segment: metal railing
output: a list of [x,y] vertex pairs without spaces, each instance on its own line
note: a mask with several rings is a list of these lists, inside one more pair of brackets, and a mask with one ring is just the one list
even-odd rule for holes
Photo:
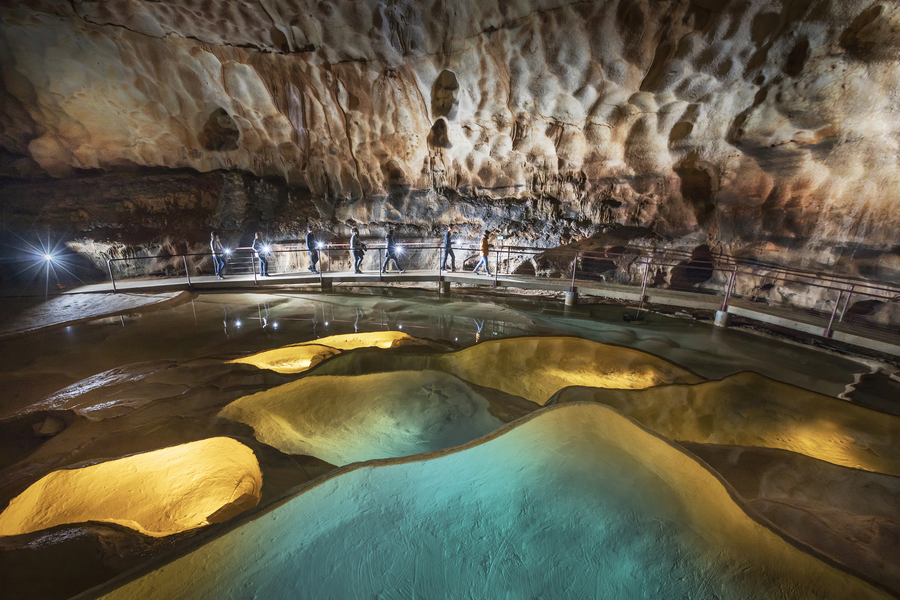
[[[549,278],[558,282],[552,288],[557,289],[564,280],[570,292],[576,292],[579,286],[591,288],[604,287],[639,288],[639,309],[643,308],[649,289],[713,296],[722,299],[718,309],[726,313],[732,303],[756,307],[769,306],[804,315],[823,326],[821,336],[831,337],[838,324],[894,336],[900,335],[896,322],[900,320],[900,285],[736,259],[729,256],[707,253],[703,257],[691,252],[627,247],[598,251],[501,245],[492,248],[489,261],[492,286],[500,286],[499,276],[504,275],[503,286],[515,287],[516,281],[537,282]],[[160,265],[160,274],[169,277],[183,276],[189,289],[196,278],[212,272],[206,268],[212,264],[210,253],[187,253],[179,255],[111,258],[106,263],[114,291],[118,291],[115,271],[129,272],[130,262],[152,260]],[[444,281],[447,273],[442,267],[443,246],[430,243],[399,243],[396,257],[400,270],[415,270],[418,280],[432,272],[436,281]],[[280,274],[300,274],[311,266],[307,247],[299,244],[275,244],[267,255],[270,271]],[[318,249],[318,281],[323,282],[324,276],[353,271],[353,258],[348,244],[322,243]],[[255,285],[260,285],[258,256],[251,247],[231,249],[226,261],[225,275],[252,275]],[[380,272],[385,265],[386,246],[379,244],[369,244],[362,263],[364,273],[377,272],[379,282],[393,276],[397,267],[392,260],[387,273]],[[480,259],[480,247],[471,245],[453,246],[458,272],[470,268]],[[126,263],[124,268],[114,269],[118,263]],[[889,313],[895,305],[896,315],[878,313]]]

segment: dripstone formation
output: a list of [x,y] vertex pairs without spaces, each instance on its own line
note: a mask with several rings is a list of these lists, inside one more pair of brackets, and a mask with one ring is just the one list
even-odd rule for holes
[[109,1],[104,2],[33,0],[0,6],[0,165],[3,221],[24,234],[35,223],[59,233],[101,264],[105,257],[203,250],[210,227],[237,241],[262,228],[272,240],[300,238],[308,222],[332,238],[345,238],[354,224],[368,237],[395,226],[399,237],[436,241],[442,226],[453,221],[473,243],[485,226],[505,234],[508,243],[552,247],[569,243],[598,249],[626,243],[718,253],[890,280],[900,273],[898,237],[900,177],[900,7],[896,3],[831,0],[650,0],[419,2],[409,0]]

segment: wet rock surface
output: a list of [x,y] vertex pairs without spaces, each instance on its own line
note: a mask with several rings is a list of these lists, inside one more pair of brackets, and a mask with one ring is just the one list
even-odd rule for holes
[[[840,454],[868,459],[870,469],[890,471],[896,416],[871,422],[871,410],[754,374],[733,374],[749,365],[782,378],[837,394],[862,368],[855,361],[699,323],[653,316],[639,323],[622,323],[622,308],[600,307],[565,314],[523,299],[509,299],[508,305],[339,295],[205,294],[183,303],[111,323],[103,319],[16,336],[4,344],[2,382],[18,396],[4,402],[0,430],[0,507],[51,471],[99,465],[117,458],[223,435],[251,449],[263,474],[258,508],[240,504],[207,517],[209,526],[156,540],[133,530],[91,522],[1,538],[0,572],[19,598],[64,598],[136,567],[146,574],[190,550],[205,555],[220,535],[247,531],[291,503],[335,524],[343,532],[333,539],[302,526],[290,531],[288,545],[312,535],[316,554],[350,551],[342,544],[384,519],[391,526],[409,516],[411,523],[470,522],[449,510],[463,504],[451,493],[448,510],[399,510],[407,490],[421,485],[409,500],[463,481],[434,466],[450,465],[495,491],[499,480],[515,482],[499,513],[486,501],[470,505],[486,546],[471,546],[494,557],[532,531],[546,541],[548,528],[569,531],[569,520],[548,517],[548,508],[597,496],[597,489],[631,488],[633,468],[648,469],[645,484],[612,529],[585,515],[598,515],[595,502],[575,518],[593,533],[571,530],[585,550],[607,535],[628,540],[629,556],[656,562],[659,535],[678,556],[706,551],[694,534],[674,534],[680,526],[721,531],[706,504],[718,504],[731,526],[771,528],[868,579],[895,590],[896,574],[887,563],[895,551],[896,507],[891,503],[896,476],[825,464],[804,455],[826,445]],[[640,438],[639,451],[599,435],[608,422],[576,411],[558,420],[541,418],[547,389],[587,383],[588,379],[621,387],[656,387],[600,391],[619,412],[630,399],[640,399],[638,412],[670,427],[653,435],[617,414],[615,431]],[[230,404],[243,405],[265,426],[266,412],[279,416],[279,429],[309,444],[301,451],[269,443],[260,426],[240,423],[220,412]],[[552,557],[584,573],[568,536],[565,551],[549,551],[533,560],[520,553],[496,562],[488,582],[508,578],[519,565]],[[666,522],[634,520],[632,508],[659,493],[659,473],[672,499],[690,490],[693,516],[687,519],[676,501],[651,501]],[[660,433],[699,456],[736,490],[732,499],[709,479],[699,503],[696,489],[671,474],[673,467],[690,480],[711,475],[696,459],[657,437]],[[786,556],[794,574],[783,580],[814,590],[819,583],[806,577],[810,557],[792,547]],[[698,557],[697,568],[685,567],[686,589],[705,589],[705,574],[722,566]],[[323,362],[298,367],[289,355],[311,348],[331,348]],[[622,481],[611,488],[606,479],[584,487],[546,484],[549,479],[590,482],[600,467]],[[394,548],[454,554],[411,534]],[[793,452],[752,449],[760,436],[787,440]],[[853,578],[826,567],[825,573],[862,594],[873,593]],[[739,584],[774,590],[769,575],[753,575]],[[323,484],[333,491],[307,506],[305,495]],[[361,516],[334,510],[364,497]],[[521,442],[516,424],[532,417],[527,445]],[[510,538],[506,506],[522,519]],[[349,574],[347,584],[355,587],[379,578]],[[229,544],[233,549],[259,556],[254,544]],[[440,585],[440,573],[432,571],[420,584]],[[339,470],[339,462],[380,460]],[[53,583],[43,579],[47,568],[61,572]],[[613,493],[607,497],[612,515],[621,499]],[[169,583],[186,590],[192,583],[178,577]],[[713,545],[731,553],[736,546],[720,540]],[[684,443],[685,431],[698,435],[699,443]],[[481,590],[481,576],[473,571],[470,583]],[[255,400],[264,400],[273,410],[256,410]],[[640,582],[625,577],[621,584],[640,589]],[[218,567],[240,559],[226,553]],[[468,441],[461,453],[445,446]],[[322,451],[321,434],[328,436],[329,454]],[[327,460],[332,454],[351,451],[353,456]],[[373,541],[386,557],[399,555]],[[518,396],[532,390],[535,402]],[[460,498],[478,495],[459,488]],[[853,498],[871,490],[864,503]],[[648,453],[648,443],[664,445]]]

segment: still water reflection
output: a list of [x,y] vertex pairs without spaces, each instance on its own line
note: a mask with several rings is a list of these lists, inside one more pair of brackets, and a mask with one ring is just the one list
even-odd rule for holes
[[684,366],[705,377],[714,378],[749,369],[777,379],[833,395],[840,393],[856,372],[869,370],[857,361],[796,344],[768,339],[745,331],[715,328],[708,322],[649,314],[639,321],[625,321],[623,307],[596,305],[565,309],[559,300],[510,298],[438,300],[393,293],[393,297],[340,294],[201,294],[181,305],[124,316],[111,317],[5,340],[0,347],[0,386],[5,391],[0,402],[0,417],[17,412],[61,388],[108,369],[137,362],[165,359],[176,360],[208,356],[232,357],[275,347],[346,333],[395,330],[419,337],[443,340],[462,348],[492,339],[525,335],[570,335],[640,349]]

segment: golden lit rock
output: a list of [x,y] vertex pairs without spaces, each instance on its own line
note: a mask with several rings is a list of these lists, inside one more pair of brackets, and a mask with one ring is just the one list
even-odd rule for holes
[[263,476],[255,455],[248,447],[230,438],[217,437],[109,461],[82,468],[55,471],[42,478],[12,500],[0,516],[0,535],[7,536],[31,532],[59,525],[95,521],[115,523],[154,537],[166,536],[224,520],[255,506],[259,502]]
[[357,333],[331,336],[313,341],[295,344],[258,353],[228,362],[236,363],[251,364],[263,369],[269,369],[281,373],[300,373],[312,368],[324,360],[340,353],[340,351],[366,347],[389,348],[420,345],[431,345],[431,343],[396,331],[380,331],[376,332]]
[[362,353],[349,353],[317,368],[311,375],[342,375],[379,370],[384,371],[416,368],[443,371],[480,386],[491,387],[542,405],[559,390],[567,386],[578,385],[630,389],[637,389],[673,383],[696,383],[704,380],[687,370],[645,352],[568,336],[526,337],[491,340],[457,352],[434,355],[411,355],[403,353],[379,356]]
[[235,363],[250,364],[262,369],[267,369],[282,373],[301,373],[318,364],[324,360],[341,353],[337,349],[317,344],[303,344],[266,351],[249,356],[233,360],[228,362]]
[[879,412],[773,380],[752,372],[744,372],[720,380],[691,385],[672,385],[639,391],[598,389],[576,387],[563,390],[558,394],[557,402],[595,401],[612,407],[668,439],[710,444],[773,448],[787,450],[839,465],[898,476],[900,472],[900,417]]
[[704,379],[680,367],[641,351],[570,337],[528,337],[492,341],[457,352],[436,358],[434,362],[445,367],[448,372],[479,385],[494,387],[543,405],[554,393],[567,386],[582,385],[607,388],[638,389],[672,383],[697,383]]
[[750,516],[721,480],[690,454],[603,405],[584,403],[550,407],[453,451],[346,467],[159,569],[125,583],[99,597],[110,599],[228,598],[246,594],[274,600],[304,597],[360,598],[377,596],[387,588],[402,590],[404,596],[429,598],[466,596],[532,598],[565,595],[593,598],[714,597],[726,600],[753,598],[810,598],[832,600],[888,598],[889,594],[807,553]]

